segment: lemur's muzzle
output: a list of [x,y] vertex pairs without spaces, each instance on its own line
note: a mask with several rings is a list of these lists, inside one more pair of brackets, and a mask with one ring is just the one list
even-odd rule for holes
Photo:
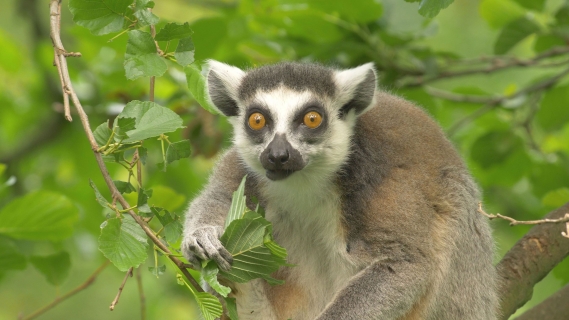
[[260,159],[261,163],[266,170],[266,176],[271,180],[280,180],[285,178],[295,172],[304,168],[305,164],[298,150],[294,149],[290,143],[287,140],[284,134],[276,134],[274,138],[267,147],[261,154]]

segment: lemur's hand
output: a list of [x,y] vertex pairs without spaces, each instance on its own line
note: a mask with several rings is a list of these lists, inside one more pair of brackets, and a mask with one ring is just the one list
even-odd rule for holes
[[214,260],[221,269],[225,271],[229,270],[233,261],[233,257],[223,246],[219,240],[221,228],[210,226],[206,226],[197,229],[184,237],[181,247],[183,255],[187,258],[189,262],[199,269],[201,267],[200,260]]

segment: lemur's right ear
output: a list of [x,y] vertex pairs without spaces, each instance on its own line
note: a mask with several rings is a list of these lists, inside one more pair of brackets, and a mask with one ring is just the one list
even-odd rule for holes
[[236,116],[238,113],[238,108],[237,103],[238,93],[237,91],[245,72],[238,68],[213,60],[208,60],[209,69],[207,76],[207,82],[208,92],[212,102],[217,109],[226,116]]

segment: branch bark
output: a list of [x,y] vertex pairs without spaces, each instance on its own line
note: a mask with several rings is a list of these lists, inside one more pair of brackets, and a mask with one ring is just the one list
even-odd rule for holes
[[537,319],[542,320],[566,320],[569,316],[569,284],[542,302],[515,319],[518,320],[533,320]]
[[[560,262],[569,255],[569,240],[560,235],[565,229],[565,224],[542,224],[535,226],[521,239],[512,247],[496,267],[501,283],[499,294],[501,298],[501,319],[507,319],[520,307],[531,299],[534,286],[540,281]],[[569,210],[569,202],[565,205],[549,213],[545,219],[561,219]],[[543,319],[538,317],[532,319]]]

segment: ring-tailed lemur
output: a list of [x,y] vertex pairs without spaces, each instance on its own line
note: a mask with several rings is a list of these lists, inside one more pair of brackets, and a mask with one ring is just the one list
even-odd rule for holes
[[492,264],[493,243],[488,222],[477,211],[479,192],[462,160],[436,124],[412,103],[376,89],[376,76],[372,63],[348,70],[336,70],[313,64],[285,63],[266,66],[246,72],[220,62],[210,61],[207,82],[211,102],[228,118],[234,129],[234,146],[219,160],[206,188],[191,204],[187,213],[182,250],[190,262],[197,263],[199,259],[214,259],[221,268],[229,269],[232,258],[219,241],[232,196],[244,175],[248,174],[245,194],[258,198],[274,228],[274,237],[289,253],[288,262],[297,266],[280,270],[273,276],[286,281],[283,286],[271,286],[261,280],[245,284],[232,284],[240,319],[322,319],[353,320],[372,319],[487,320],[497,319],[496,274]]

